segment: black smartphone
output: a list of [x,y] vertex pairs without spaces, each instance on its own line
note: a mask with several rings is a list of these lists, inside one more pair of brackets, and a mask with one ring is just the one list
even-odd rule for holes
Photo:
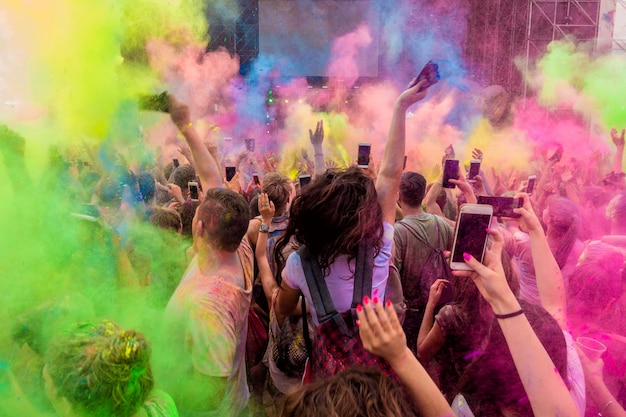
[[311,182],[311,175],[307,174],[303,175],[301,175],[298,177],[301,190]]
[[370,159],[371,144],[367,143],[360,143],[358,146],[357,164],[359,168],[368,168]]
[[143,95],[139,97],[139,109],[147,111],[156,111],[160,112],[169,113],[169,106],[167,96],[167,91],[162,92],[162,93],[154,95]]
[[486,246],[488,234],[486,229],[490,227],[493,209],[490,205],[472,204],[466,204],[461,207],[455,230],[455,235],[450,262],[451,269],[455,270],[472,270],[464,261],[463,253],[468,253],[482,263]]
[[245,144],[247,151],[252,152],[254,152],[255,148],[255,139],[253,138],[246,138],[245,140]]
[[229,182],[230,182],[235,175],[236,173],[236,167],[234,166],[227,166],[225,167],[226,181]]
[[188,182],[188,186],[190,198],[193,201],[197,201],[199,200],[198,183],[194,181],[195,182]]
[[172,160],[174,168],[178,168],[180,166],[178,158],[173,158]]
[[442,184],[444,188],[455,188],[455,184],[448,181],[451,179],[458,180],[459,160],[449,159],[445,161],[444,166],[443,184]]
[[529,196],[533,194],[535,186],[536,180],[536,175],[530,175],[528,178],[527,183],[526,192]]
[[428,62],[423,68],[418,76],[409,86],[409,88],[414,86],[422,80],[427,80],[419,90],[422,91],[437,83],[440,79],[440,76],[437,64],[429,60]]
[[478,204],[484,204],[489,205],[493,207],[493,216],[500,217],[504,217],[517,218],[521,217],[521,215],[514,213],[513,209],[521,207],[522,202],[520,198],[506,197],[482,196],[478,196]]
[[467,178],[469,183],[470,182],[476,182],[475,177],[479,175],[480,171],[481,161],[479,160],[473,160],[470,162],[470,166]]
[[260,180],[259,175],[255,173],[254,175],[253,173],[253,180],[255,184],[260,185]]
[[554,153],[548,160],[556,163],[560,162],[561,159],[563,154],[563,147],[561,144],[557,144],[557,148]]
[[407,169],[406,168],[407,160],[407,155],[404,156],[403,166],[403,170]]

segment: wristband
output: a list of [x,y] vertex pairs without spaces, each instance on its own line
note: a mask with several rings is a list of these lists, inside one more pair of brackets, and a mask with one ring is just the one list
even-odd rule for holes
[[524,314],[524,313],[523,309],[521,309],[517,311],[512,313],[504,314],[495,314],[495,317],[498,319],[506,319],[518,316]]
[[598,412],[598,417],[603,417],[603,415],[602,413],[612,404],[616,402],[613,400],[611,400],[607,402],[599,413]]

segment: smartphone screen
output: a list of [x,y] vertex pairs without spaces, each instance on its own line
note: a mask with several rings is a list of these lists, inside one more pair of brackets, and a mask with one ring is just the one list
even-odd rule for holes
[[483,259],[483,255],[487,237],[487,233],[486,229],[490,226],[491,215],[487,214],[467,213],[462,212],[457,223],[457,228],[456,239],[454,243],[454,251],[452,257],[452,262],[464,263],[463,253],[468,253],[478,260],[482,263]]
[[258,174],[253,174],[253,180],[255,184],[260,185],[260,181],[259,176]]
[[304,188],[307,185],[311,182],[311,175],[310,175],[306,174],[308,175],[303,175],[299,176],[299,179],[300,189]]
[[473,160],[470,164],[470,168],[468,173],[468,177],[467,177],[469,182],[475,182],[474,178],[480,173],[480,168],[481,162],[477,160]]
[[253,138],[247,138],[245,139],[246,149],[250,152],[254,152],[255,148],[255,139]]
[[534,175],[528,177],[526,193],[531,196],[534,191],[535,184],[536,180],[536,176]]
[[506,217],[517,218],[521,217],[521,215],[514,213],[513,209],[521,207],[521,200],[517,198],[509,197],[478,196],[478,204],[482,204],[491,205],[493,208],[493,216],[500,217]]
[[230,182],[236,173],[236,167],[234,166],[227,166],[225,167],[226,181]]
[[407,158],[408,160],[407,155],[404,156],[403,166],[403,170],[407,169],[406,168],[407,160]]
[[357,164],[359,168],[366,168],[369,166],[371,146],[370,144],[359,144],[358,149],[358,151]]
[[180,166],[178,158],[173,158],[172,161],[175,168],[178,168]]
[[445,188],[455,188],[455,185],[449,182],[450,179],[458,180],[458,175],[459,161],[457,160],[449,159],[445,161],[444,167],[443,186]]
[[193,201],[198,201],[199,197],[198,188],[198,184],[195,182],[189,182],[188,184],[190,199]]

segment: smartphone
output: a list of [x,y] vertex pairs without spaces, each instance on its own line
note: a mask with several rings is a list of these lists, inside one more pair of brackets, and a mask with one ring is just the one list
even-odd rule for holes
[[300,175],[298,179],[299,179],[300,188],[301,190],[311,182],[311,175],[307,174],[303,175]]
[[255,139],[253,138],[246,138],[245,140],[245,144],[247,151],[252,152],[254,152],[255,148]]
[[188,182],[188,186],[190,198],[193,201],[197,201],[199,200],[198,183],[196,182]]
[[236,173],[236,167],[234,166],[227,166],[225,167],[226,181],[229,182],[230,182],[235,175]]
[[528,178],[527,182],[526,193],[527,194],[530,196],[534,191],[536,180],[536,175],[530,175]]
[[253,173],[253,180],[255,184],[260,185],[260,180],[259,175],[255,173],[254,175]]
[[478,196],[478,204],[482,204],[489,205],[493,207],[493,216],[498,217],[506,217],[517,218],[521,217],[521,215],[514,213],[513,209],[521,207],[522,203],[521,199],[518,198],[508,197],[480,196]]
[[450,178],[451,179],[459,180],[458,179],[459,160],[449,159],[444,162],[443,188],[455,188],[454,184],[449,182]]
[[403,167],[403,172],[406,168],[407,160],[407,155],[404,156]]
[[470,163],[470,167],[467,178],[469,183],[476,182],[475,177],[479,175],[480,171],[481,161],[479,160],[472,160]]
[[169,106],[167,96],[167,91],[162,92],[162,93],[154,95],[143,95],[139,97],[139,109],[147,111],[156,111],[160,112],[169,113]]
[[178,158],[173,158],[172,160],[174,168],[178,168],[180,166]]
[[556,163],[560,162],[561,159],[563,154],[563,147],[561,144],[557,144],[557,148],[554,153],[549,159],[549,161],[556,162]]
[[358,145],[358,149],[357,164],[359,168],[368,168],[370,159],[371,145],[372,144],[365,143],[361,143]]
[[482,263],[483,261],[488,235],[486,230],[490,225],[493,213],[493,207],[489,205],[475,204],[467,204],[462,206],[457,220],[450,264],[451,269],[456,270],[473,270],[464,261],[463,254],[468,253]]
[[438,69],[438,65],[432,61],[428,61],[428,62],[422,69],[420,73],[416,79],[409,85],[409,89],[414,86],[422,80],[427,80],[419,90],[422,91],[437,83],[440,79],[440,75]]

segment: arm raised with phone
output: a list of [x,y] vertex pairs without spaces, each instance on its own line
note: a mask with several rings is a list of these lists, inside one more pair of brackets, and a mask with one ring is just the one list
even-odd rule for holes
[[376,189],[378,196],[378,200],[383,212],[383,221],[388,223],[393,224],[395,220],[395,209],[397,198],[397,194],[401,179],[405,152],[406,118],[406,112],[410,106],[426,97],[427,89],[422,89],[425,81],[421,81],[408,88],[399,96],[394,105],[393,114],[388,137],[385,147],[376,183]]
[[476,259],[468,254],[464,255],[464,260],[473,271],[452,271],[458,279],[472,279],[487,302],[491,305],[506,341],[514,363],[529,400],[534,416],[579,416],[575,404],[562,378],[555,370],[555,366],[524,314],[518,301],[508,285],[501,262],[504,238],[497,230],[489,230],[493,242],[486,254],[484,264],[479,263]]

